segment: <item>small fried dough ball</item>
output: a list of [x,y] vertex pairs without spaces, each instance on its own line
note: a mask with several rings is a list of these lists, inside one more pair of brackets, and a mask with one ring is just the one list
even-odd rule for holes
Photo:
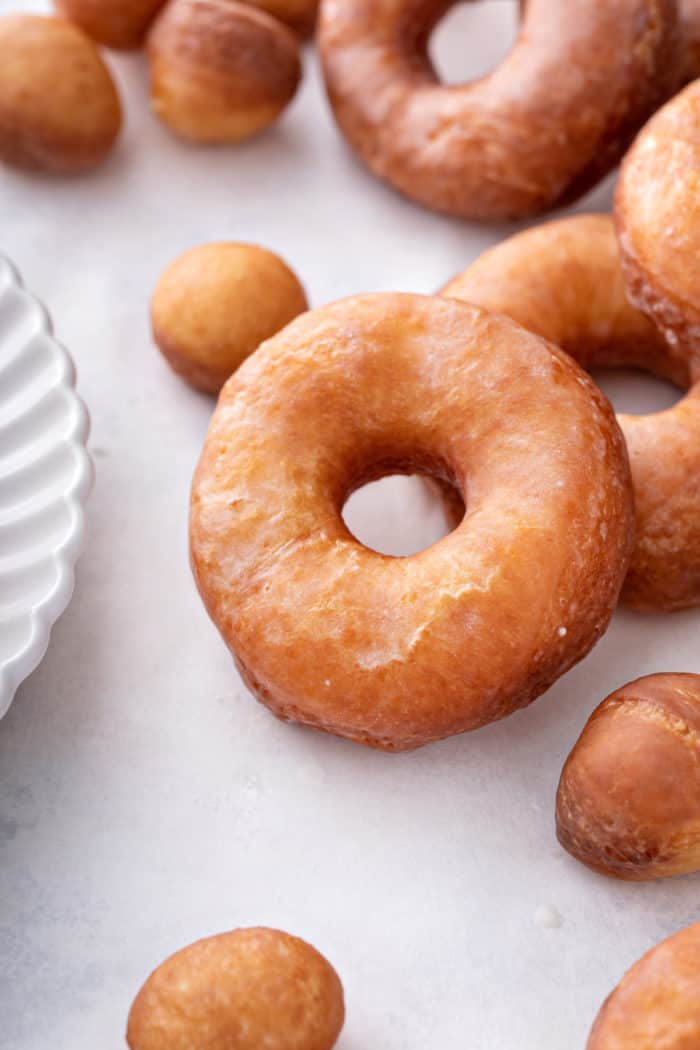
[[170,957],[149,977],[133,1003],[128,1021],[127,1042],[131,1050],[220,1050],[329,1050],[335,1043],[344,1022],[343,990],[338,976],[325,958],[306,942],[283,932],[264,928],[242,929],[201,940]]
[[8,15],[0,19],[0,159],[13,166],[55,173],[76,173],[92,168],[101,162],[111,149],[121,127],[121,106],[115,85],[93,42],[77,27],[64,18],[33,15]]
[[151,314],[154,339],[173,369],[194,387],[214,394],[246,358],[263,342],[308,308],[305,293],[297,278],[279,256],[257,245],[233,243],[210,243],[191,249],[173,262],[162,275],[152,299]]
[[272,124],[293,98],[302,75],[298,39],[290,29],[264,12],[234,0],[171,0],[156,19],[147,39],[151,81],[151,104],[154,112],[173,132],[189,140],[214,143],[229,143],[246,139]]
[[164,5],[164,0],[55,0],[56,6],[63,14],[77,24],[95,41],[109,48],[129,50],[137,48],[141,45],[151,23],[158,11]]

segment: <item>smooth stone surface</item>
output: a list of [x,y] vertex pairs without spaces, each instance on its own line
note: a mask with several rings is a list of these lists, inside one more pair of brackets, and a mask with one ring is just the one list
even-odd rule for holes
[[[79,564],[77,588],[40,668],[22,687],[0,729],[0,1047],[4,1050],[46,1050],[48,1044],[61,1050],[122,1050],[128,1005],[145,977],[167,954],[199,937],[240,925],[265,924],[301,935],[327,955],[346,984],[348,1019],[338,1050],[514,1050],[581,1048],[599,1005],[627,967],[654,943],[698,917],[698,877],[645,885],[620,884],[589,873],[561,850],[554,837],[554,796],[561,765],[593,708],[614,688],[641,674],[662,670],[700,671],[699,611],[649,617],[620,612],[595,652],[528,710],[481,731],[398,757],[278,723],[246,693],[194,590],[187,561],[186,518],[189,482],[213,404],[174,377],[149,341],[147,302],[162,268],[186,247],[215,237],[257,241],[281,253],[299,273],[314,306],[350,293],[388,289],[431,292],[512,228],[473,227],[430,214],[395,196],[357,165],[333,127],[309,51],[304,86],[285,119],[268,134],[236,149],[193,149],[176,142],[148,113],[142,57],[106,55],[126,98],[126,133],[106,166],[87,178],[54,180],[0,170],[0,243],[53,313],[57,334],[78,361],[79,389],[91,412],[96,484],[88,506],[88,546]],[[370,489],[355,498],[365,531],[390,545],[430,536],[435,514],[422,487],[395,483],[388,508]],[[444,68],[466,73],[512,33],[512,3],[466,5],[440,45]],[[541,904],[554,903],[566,922],[555,932],[532,921]],[[610,206],[610,181],[580,206],[593,211]],[[45,8],[22,0],[0,0],[0,11]]]

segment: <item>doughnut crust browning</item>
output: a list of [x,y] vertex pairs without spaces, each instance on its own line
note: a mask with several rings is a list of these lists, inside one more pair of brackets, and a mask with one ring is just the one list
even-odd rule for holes
[[652,118],[639,135],[623,164],[615,194],[615,216],[630,296],[637,306],[650,315],[672,344],[682,342],[700,355],[700,80],[688,86]]
[[64,18],[29,15],[0,16],[0,160],[18,167],[60,174],[76,173],[95,167],[110,152],[121,127],[121,106],[112,78],[93,43],[80,29]]
[[666,673],[643,677],[614,692],[593,713],[564,766],[557,795],[556,816],[558,840],[568,852],[593,870],[621,879],[642,880],[689,873],[700,869],[700,675]]
[[83,29],[92,39],[105,46],[117,49],[136,49],[142,44],[150,24],[160,8],[164,5],[165,0],[55,0],[58,9]]
[[306,942],[280,931],[263,928],[242,929],[201,940],[170,957],[148,979],[134,1001],[128,1021],[127,1042],[131,1050],[287,1050],[332,1050],[344,1022],[343,990],[339,978],[325,958]]
[[483,254],[473,265],[443,288],[441,292],[504,314],[567,351],[585,368],[622,365],[638,367],[667,379],[690,392],[668,411],[644,416],[620,415],[619,420],[629,451],[635,494],[637,540],[621,597],[626,604],[641,609],[677,609],[700,603],[700,355],[680,341],[668,345],[648,319],[628,302],[612,220],[607,215],[583,215],[547,223],[510,238]]
[[685,54],[684,81],[692,81],[700,76],[700,0],[680,0],[681,23]]
[[320,0],[246,0],[246,2],[265,11],[269,14],[287,25],[302,37],[310,35],[313,31],[315,24]]
[[301,78],[299,43],[292,31],[264,12],[234,0],[171,0],[157,18],[148,36],[148,52],[151,80],[151,104],[156,115],[176,133],[190,140],[215,143],[236,142],[256,134],[273,123],[292,100]]
[[618,162],[636,131],[676,87],[680,79],[680,35],[675,0],[568,0],[527,0],[518,39],[508,58],[491,74],[463,86],[445,86],[439,82],[426,50],[433,27],[453,5],[455,0],[324,0],[321,8],[319,40],[327,88],[336,119],[347,140],[373,172],[419,203],[466,218],[496,220],[534,215],[578,198]]
[[700,923],[696,923],[663,941],[642,957],[627,973],[600,1010],[588,1040],[587,1050],[696,1050],[700,1045]]
[[[251,356],[223,388],[193,483],[190,524],[192,566],[202,597],[251,690],[279,716],[387,750],[404,750],[485,724],[528,704],[589,650],[607,626],[625,573],[632,539],[631,491],[624,443],[608,403],[570,358],[508,320],[447,299],[390,294],[361,296],[304,314]],[[392,559],[363,547],[348,531],[340,513],[349,494],[369,480],[395,472],[428,474],[457,485],[467,512],[457,530],[416,556]]]

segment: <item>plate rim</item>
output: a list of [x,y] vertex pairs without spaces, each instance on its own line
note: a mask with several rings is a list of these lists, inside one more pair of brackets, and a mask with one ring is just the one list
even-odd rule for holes
[[37,668],[47,651],[53,626],[68,606],[75,588],[75,566],[85,546],[86,526],[85,505],[94,481],[94,465],[87,448],[90,425],[88,409],[76,389],[76,370],[74,360],[65,346],[56,339],[49,310],[27,287],[16,265],[0,250],[0,280],[3,285],[14,288],[23,300],[25,308],[33,314],[37,324],[35,336],[41,336],[55,358],[60,370],[54,387],[63,391],[70,413],[70,425],[60,442],[71,450],[75,461],[75,468],[69,484],[55,502],[64,506],[71,523],[65,534],[49,553],[55,572],[55,585],[32,604],[27,614],[30,624],[29,636],[13,655],[0,663],[0,720],[7,713],[22,682]]

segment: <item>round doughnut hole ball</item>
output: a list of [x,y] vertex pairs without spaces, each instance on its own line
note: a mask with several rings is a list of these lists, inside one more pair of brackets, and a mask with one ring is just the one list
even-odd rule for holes
[[149,977],[135,999],[128,1019],[127,1040],[130,1050],[264,1050],[331,1050],[344,1023],[343,989],[337,974],[325,958],[306,942],[283,932],[264,928],[238,930],[199,941],[170,957]]
[[593,870],[619,879],[648,880],[700,871],[700,674],[666,672],[642,677],[615,691],[593,712],[563,768],[556,800],[556,826],[559,842],[574,857]]
[[301,66],[298,39],[290,29],[264,12],[234,0],[170,0],[153,25],[148,38],[148,52],[151,82],[151,103],[154,113],[175,133],[189,140],[214,143],[236,142],[256,134],[273,123],[293,98],[301,78]]
[[141,45],[151,22],[158,11],[164,5],[164,0],[55,0],[56,8],[78,25],[93,39],[104,46],[117,49],[135,49]]
[[0,19],[0,160],[17,167],[55,173],[76,173],[92,168],[104,160],[114,144],[121,126],[121,106],[115,85],[93,42],[77,27],[64,18],[33,15],[9,15]]
[[152,298],[151,313],[154,340],[173,369],[193,387],[215,394],[235,370],[263,342],[308,308],[305,292],[298,279],[278,255],[256,245],[233,243],[211,243],[194,248],[176,259],[162,275]]

